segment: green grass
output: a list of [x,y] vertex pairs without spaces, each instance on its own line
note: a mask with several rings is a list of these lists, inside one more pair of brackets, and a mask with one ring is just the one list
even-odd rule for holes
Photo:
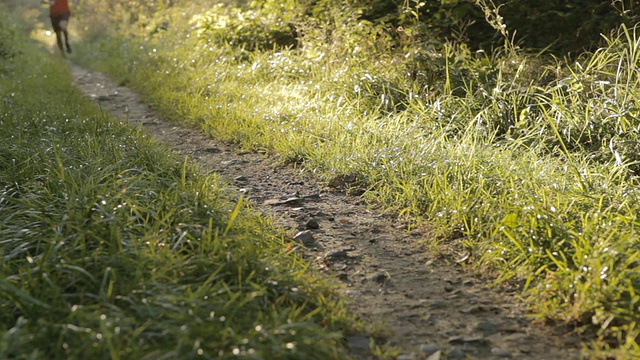
[[445,44],[441,47],[408,44],[400,51],[381,29],[357,18],[345,8],[329,15],[334,21],[321,28],[299,14],[283,12],[282,16],[306,30],[298,48],[246,51],[247,33],[265,34],[265,21],[257,25],[248,20],[238,37],[215,25],[218,18],[238,11],[177,2],[175,7],[147,17],[147,25],[167,21],[170,31],[150,31],[139,23],[124,25],[111,37],[98,37],[82,44],[86,52],[77,61],[108,72],[137,88],[169,118],[198,125],[217,138],[234,141],[249,149],[266,149],[279,155],[284,162],[298,163],[325,179],[341,174],[356,173],[367,190],[364,197],[434,227],[438,246],[471,249],[477,267],[493,271],[498,280],[518,281],[534,315],[572,325],[586,337],[585,347],[596,357],[616,356],[622,359],[640,356],[640,298],[638,177],[640,173],[638,147],[640,79],[637,73],[640,40],[634,29],[623,28],[594,54],[585,54],[569,64],[539,55],[528,55],[510,45],[492,55],[473,53],[461,44]]
[[10,23],[1,22],[0,39],[14,46],[0,50],[0,358],[7,359],[192,359],[341,359],[346,357],[342,348],[342,334],[355,326],[332,287],[308,269],[308,263],[284,251],[286,243],[268,222],[254,214],[245,203],[232,201],[216,176],[206,176],[135,129],[102,113],[71,86],[69,68],[62,58],[48,56]]

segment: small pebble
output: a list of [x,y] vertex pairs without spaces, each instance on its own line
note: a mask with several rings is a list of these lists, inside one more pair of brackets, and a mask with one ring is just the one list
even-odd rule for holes
[[425,356],[429,356],[442,349],[442,347],[436,344],[422,344],[419,349],[421,353]]
[[508,351],[508,350],[497,348],[495,348],[495,347],[491,349],[491,354],[495,356],[502,357],[511,357],[511,352]]
[[346,290],[345,293],[346,296],[354,297],[358,297],[362,295],[362,292],[355,290],[353,290],[349,289],[351,290]]
[[385,283],[389,280],[390,276],[387,272],[379,272],[375,274],[370,278],[370,280],[380,284],[384,284]]
[[441,356],[442,352],[443,351],[439,350],[434,353],[428,356],[425,360],[441,360]]
[[401,355],[398,355],[396,358],[396,360],[414,360],[416,359],[415,355],[411,354],[405,354]]
[[452,348],[447,352],[447,359],[461,359],[465,358],[466,355],[464,351],[458,348],[454,348],[456,347]]
[[479,331],[486,334],[492,334],[498,332],[498,325],[495,323],[488,321],[481,321],[476,324],[475,329],[477,331]]
[[328,252],[327,252],[324,257],[326,261],[333,261],[344,260],[348,258],[348,252],[345,250],[333,250]]
[[315,240],[312,232],[308,230],[304,230],[306,231],[301,231],[296,234],[293,238],[294,242],[300,243],[307,247],[313,246],[315,244]]
[[320,226],[319,226],[318,222],[312,219],[305,224],[305,225],[307,229],[319,229]]

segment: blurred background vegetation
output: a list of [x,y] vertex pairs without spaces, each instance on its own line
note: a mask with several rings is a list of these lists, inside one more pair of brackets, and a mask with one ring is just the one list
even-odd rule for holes
[[[489,14],[489,21],[485,21],[487,15],[482,6],[497,10],[507,30],[512,34],[514,42],[527,49],[538,50],[546,49],[558,55],[580,52],[584,50],[593,50],[602,40],[601,33],[606,34],[624,23],[628,25],[637,22],[637,1],[632,0],[612,1],[573,0],[569,1],[547,0],[441,0],[437,1],[421,0],[378,0],[374,1],[358,1],[363,11],[363,18],[379,23],[389,23],[394,25],[407,27],[429,40],[441,41],[446,40],[459,40],[468,44],[471,48],[488,50],[502,45],[504,39],[491,23],[496,20],[490,17],[497,14]],[[311,6],[316,7],[321,6],[322,1],[312,1]]]
[[[228,30],[239,30],[254,42],[261,37],[265,40],[262,46],[281,45],[293,45],[303,30],[299,22],[303,20],[324,23],[335,22],[336,10],[345,11],[359,20],[367,22],[401,44],[409,39],[413,42],[442,42],[456,40],[475,50],[482,49],[486,51],[502,46],[504,42],[504,31],[508,32],[510,40],[521,47],[535,51],[546,50],[558,56],[577,54],[586,50],[595,50],[602,42],[602,34],[609,34],[622,24],[631,25],[638,21],[638,0],[610,0],[600,1],[578,0],[563,1],[555,0],[288,0],[281,1],[269,0],[218,1],[219,5],[232,3],[252,10],[255,17],[227,17]],[[92,8],[101,7],[109,13],[121,13],[124,21],[144,23],[150,19],[150,15],[174,6],[183,6],[184,0],[159,0],[146,2],[124,1],[106,4],[90,1],[84,3]],[[255,22],[263,24],[259,31],[267,30],[258,37],[257,29],[250,25]],[[498,23],[502,23],[503,31],[496,31]],[[156,24],[160,26],[149,30],[162,29],[162,24]],[[203,1],[191,1],[195,6]],[[274,18],[282,21],[266,21]]]

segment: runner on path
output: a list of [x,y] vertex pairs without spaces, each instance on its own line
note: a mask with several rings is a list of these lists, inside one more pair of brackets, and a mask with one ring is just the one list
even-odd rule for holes
[[[50,17],[53,29],[56,35],[57,44],[64,57],[68,53],[72,52],[69,42],[69,37],[67,28],[71,13],[68,0],[45,0],[42,2],[50,4]],[[64,36],[64,44],[66,47],[66,53],[63,44],[63,34]]]

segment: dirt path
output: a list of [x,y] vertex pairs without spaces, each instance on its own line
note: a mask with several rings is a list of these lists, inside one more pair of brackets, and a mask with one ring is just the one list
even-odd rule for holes
[[[218,172],[230,183],[232,191],[244,192],[265,214],[269,214],[294,237],[309,248],[305,252],[313,263],[344,283],[344,292],[353,310],[364,318],[382,320],[390,342],[402,350],[398,359],[498,359],[502,358],[525,359],[579,359],[579,340],[562,333],[561,329],[550,329],[537,326],[524,315],[523,310],[506,290],[489,289],[487,280],[472,275],[461,266],[429,253],[418,241],[427,238],[428,233],[417,230],[407,232],[403,223],[394,217],[370,210],[356,197],[332,191],[299,170],[275,165],[272,159],[260,154],[239,152],[231,146],[216,141],[198,132],[163,120],[130,89],[119,86],[102,74],[73,67],[74,82],[85,94],[101,104],[103,109],[144,129],[161,143],[180,154],[196,160],[205,170]],[[369,341],[360,335],[346,339],[356,357],[365,359]]]

